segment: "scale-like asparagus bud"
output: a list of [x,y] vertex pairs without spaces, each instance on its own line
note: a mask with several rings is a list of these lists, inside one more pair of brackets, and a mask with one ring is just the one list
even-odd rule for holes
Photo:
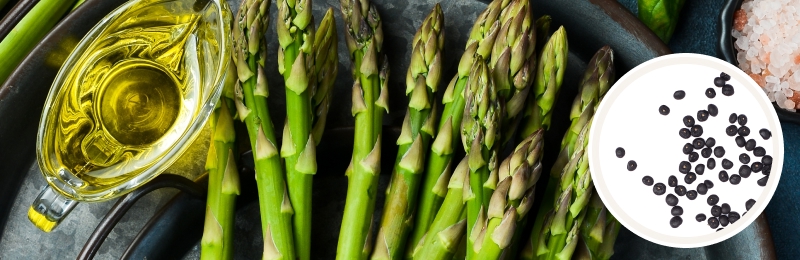
[[[502,9],[508,5],[509,0],[493,0],[478,17],[471,31],[467,42],[465,51],[460,60],[458,67],[458,73],[450,82],[444,93],[442,102],[444,106],[441,118],[438,124],[438,133],[432,143],[426,168],[427,173],[420,192],[419,204],[416,217],[408,245],[414,245],[418,244],[427,231],[445,197],[447,191],[445,187],[452,162],[453,156],[459,141],[459,135],[465,108],[464,88],[470,80],[473,63],[486,63],[500,27],[499,15]],[[407,255],[411,255],[413,248],[408,246]]]
[[386,87],[386,81],[389,75],[388,62],[382,51],[383,34],[380,16],[376,8],[369,1],[341,0],[342,17],[346,26],[346,39],[352,62],[354,82],[352,96],[352,113],[355,118],[355,130],[353,155],[351,161],[351,168],[347,170],[348,180],[347,196],[337,248],[337,259],[365,259],[372,250],[369,238],[374,209],[380,169],[380,156],[381,148],[380,141],[383,113],[388,111],[388,91]]
[[517,227],[523,223],[532,205],[535,192],[535,185],[541,173],[541,162],[544,131],[540,129],[524,140],[518,145],[512,154],[502,162],[497,170],[497,175],[500,181],[493,193],[486,213],[487,221],[478,222],[473,234],[480,233],[476,240],[483,242],[467,249],[477,253],[476,259],[499,259],[503,253],[509,249],[516,233]]
[[540,128],[549,129],[552,112],[552,108],[557,98],[563,78],[564,71],[566,70],[566,65],[568,53],[568,46],[565,28],[560,27],[550,38],[543,48],[537,67],[533,90],[532,94],[535,101],[528,104],[534,104],[529,110],[530,115],[528,115],[521,132],[522,136],[526,136]]
[[405,257],[405,249],[408,236],[411,230],[421,175],[430,141],[434,135],[436,115],[434,101],[438,87],[442,68],[442,49],[444,41],[444,18],[440,5],[436,4],[431,12],[423,22],[412,41],[411,63],[406,78],[406,93],[409,97],[408,110],[397,143],[399,147],[391,183],[387,192],[387,197],[376,246],[371,259],[400,259]]
[[259,0],[248,0],[242,2],[237,15],[236,25],[233,31],[233,57],[236,65],[239,82],[236,87],[234,96],[238,117],[245,122],[254,156],[264,244],[263,259],[295,259],[295,252],[292,229],[292,219],[293,209],[286,188],[282,163],[277,150],[274,130],[267,105],[267,83],[263,68],[266,57],[266,41],[263,36],[268,26],[269,1]]
[[322,20],[314,38],[313,56],[315,67],[314,75],[316,84],[315,91],[312,98],[312,105],[316,108],[313,120],[312,136],[313,136],[317,145],[322,139],[327,119],[333,91],[331,91],[338,73],[338,39],[333,8],[329,8]]

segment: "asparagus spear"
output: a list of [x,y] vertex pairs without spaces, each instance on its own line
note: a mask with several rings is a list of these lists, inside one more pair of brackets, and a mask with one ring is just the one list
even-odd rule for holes
[[331,91],[338,73],[338,41],[334,13],[333,8],[328,8],[325,15],[322,20],[314,38],[314,46],[313,50],[315,69],[314,73],[316,85],[312,100],[315,111],[312,124],[312,134],[317,145],[322,140],[333,91]]
[[[598,51],[589,62],[587,70],[581,83],[579,94],[575,97],[570,114],[571,125],[567,132],[562,139],[561,150],[553,167],[550,172],[550,177],[543,202],[539,210],[530,241],[523,252],[521,257],[528,259],[550,253],[550,249],[546,248],[551,232],[557,235],[563,230],[558,226],[555,231],[544,223],[547,214],[553,214],[553,225],[563,225],[557,222],[562,221],[564,211],[562,203],[569,203],[573,199],[584,194],[583,190],[578,189],[575,194],[571,194],[573,198],[569,198],[565,193],[573,190],[565,188],[571,183],[586,180],[581,179],[571,180],[565,179],[565,175],[570,177],[582,156],[584,143],[581,139],[581,135],[588,127],[601,98],[607,91],[614,80],[613,51],[606,45]],[[584,204],[591,192],[577,204],[573,205],[575,213],[570,216],[575,220],[582,209],[580,203]],[[588,171],[588,160],[580,162],[586,164],[586,171]],[[555,204],[551,204],[559,193],[559,199],[555,200]],[[563,210],[558,212],[559,207]]]
[[479,223],[482,227],[477,241],[482,241],[470,249],[478,252],[476,259],[500,259],[502,254],[510,248],[512,240],[515,235],[518,226],[526,216],[532,206],[535,190],[535,185],[541,172],[541,160],[544,131],[540,129],[520,143],[509,157],[503,161],[498,170],[498,178],[501,179],[492,195],[487,212],[488,221]]
[[434,136],[436,115],[432,110],[434,103],[435,93],[438,88],[441,71],[441,53],[444,41],[444,18],[440,5],[436,4],[417,32],[412,42],[411,62],[406,79],[406,93],[409,97],[408,109],[400,136],[397,141],[399,147],[392,178],[389,188],[378,237],[377,247],[372,255],[372,259],[400,259],[404,256],[405,245],[411,228],[422,169],[431,138]]
[[[484,63],[485,58],[488,58],[499,29],[500,23],[497,19],[502,9],[507,4],[505,0],[493,0],[478,17],[471,31],[465,51],[460,60],[458,67],[458,73],[450,82],[443,96],[444,107],[438,127],[439,132],[431,145],[431,150],[426,167],[426,176],[421,191],[416,219],[408,245],[417,245],[428,230],[446,196],[447,191],[446,186],[455,149],[459,142],[458,135],[462,121],[465,102],[463,93],[467,82],[471,81],[471,72],[473,64]],[[413,247],[408,247],[408,257],[412,252]]]
[[607,210],[603,203],[595,191],[587,208],[586,218],[581,227],[581,239],[578,246],[576,254],[576,258],[581,259],[595,259],[608,260],[613,254],[613,246],[621,225]]
[[440,260],[451,259],[461,243],[460,242],[464,237],[466,226],[466,212],[465,203],[467,199],[473,195],[469,191],[469,171],[468,158],[463,158],[449,179],[447,186],[448,191],[442,204],[426,235],[425,234],[412,254],[414,259],[435,260]]
[[[566,36],[566,32],[562,26],[552,35],[542,50],[537,67],[536,77],[532,94],[536,104],[529,109],[529,113],[521,131],[521,136],[527,136],[541,127],[546,130],[549,129],[552,112],[552,107],[556,101],[566,67],[568,52],[568,44]],[[532,101],[528,104],[534,104]]]
[[380,171],[380,157],[381,149],[380,140],[384,110],[388,113],[388,93],[386,82],[389,72],[387,59],[382,52],[383,35],[379,13],[369,1],[341,0],[341,9],[346,26],[346,39],[351,56],[354,80],[352,96],[352,113],[355,118],[354,150],[350,165],[346,173],[348,177],[348,188],[343,218],[337,248],[337,259],[364,259],[371,251],[370,239],[372,216]]
[[[235,200],[239,192],[239,180],[234,153],[235,131],[233,127],[233,117],[236,111],[232,109],[233,105],[234,88],[235,82],[226,82],[223,91],[209,122],[212,130],[212,138],[205,169],[208,171],[209,184],[204,232],[201,242],[201,259],[233,259],[233,220]],[[236,72],[234,66],[229,66],[228,78],[234,79]]]
[[503,10],[500,16],[501,26],[493,47],[489,64],[501,104],[503,116],[500,121],[503,130],[501,139],[503,145],[511,140],[521,118],[520,113],[524,108],[536,66],[536,59],[534,53],[536,42],[535,28],[531,26],[532,18],[529,1],[514,0],[508,7]]
[[[328,53],[336,53],[335,46],[328,41],[326,45],[322,46],[315,44],[315,36],[311,0],[277,0],[278,10],[276,29],[279,42],[278,55],[278,70],[284,76],[286,91],[286,107],[287,114],[280,156],[285,158],[289,195],[290,199],[295,211],[293,222],[296,251],[299,258],[305,260],[310,259],[311,243],[311,232],[312,196],[313,176],[317,170],[315,148],[317,141],[312,132],[315,115],[313,98],[318,85],[316,73],[318,65],[321,69],[324,64],[316,65],[317,54],[324,53],[324,58],[321,54],[319,59],[328,59]],[[326,76],[335,78],[335,74]]]
[[266,59],[266,41],[263,36],[268,26],[268,15],[269,1],[261,0],[242,1],[237,17],[237,23],[233,31],[234,49],[233,56],[237,69],[239,81],[235,90],[235,102],[239,118],[245,122],[254,156],[264,243],[263,259],[295,259],[291,217],[293,210],[286,188],[282,164],[277,150],[274,130],[267,105],[268,88],[263,66]]

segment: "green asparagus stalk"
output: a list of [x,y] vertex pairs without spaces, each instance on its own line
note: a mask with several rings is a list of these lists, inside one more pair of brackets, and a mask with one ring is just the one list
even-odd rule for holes
[[536,66],[536,56],[534,52],[536,44],[536,36],[535,27],[532,27],[532,15],[529,1],[514,0],[502,12],[500,16],[501,26],[494,44],[489,65],[497,89],[503,116],[500,121],[503,130],[501,139],[503,145],[511,140],[522,117],[521,113],[524,107],[529,92]]
[[[281,155],[285,160],[289,196],[294,209],[293,223],[296,252],[300,260],[310,260],[311,246],[311,234],[312,196],[313,176],[317,170],[315,147],[318,139],[312,135],[313,123],[315,116],[313,97],[318,85],[316,74],[317,66],[321,68],[324,64],[316,64],[317,58],[328,60],[328,53],[335,53],[335,44],[328,41],[326,45],[322,46],[315,44],[314,19],[312,13],[312,0],[283,0],[277,1],[278,11],[276,30],[279,44],[278,53],[278,69],[284,78],[286,90],[286,110],[287,114],[281,150]],[[322,52],[325,57],[316,57]],[[327,75],[334,78],[336,75]]]
[[620,224],[607,209],[595,191],[587,208],[586,218],[581,227],[581,239],[575,257],[579,259],[600,260],[607,260],[614,254],[613,246],[619,231]]
[[501,181],[497,184],[497,188],[492,194],[491,200],[486,214],[488,221],[479,223],[483,227],[477,239],[481,243],[476,243],[475,247],[470,249],[478,253],[476,259],[500,259],[502,254],[511,249],[512,240],[516,233],[517,228],[523,221],[532,206],[535,192],[535,185],[541,173],[541,162],[544,130],[538,130],[531,136],[522,141],[508,158],[504,160],[498,169],[497,174]]
[[542,50],[538,64],[534,86],[532,93],[534,102],[529,102],[529,104],[535,104],[529,109],[529,113],[521,131],[521,136],[527,136],[538,129],[542,127],[546,130],[549,129],[552,112],[552,108],[557,98],[566,68],[568,52],[568,44],[566,36],[566,32],[562,25],[550,38]]
[[0,65],[0,84],[6,80],[33,48],[60,20],[70,9],[76,1],[72,0],[40,0],[35,5],[9,33],[0,43],[0,59],[2,62]]
[[[235,131],[233,127],[234,105],[234,89],[235,82],[226,82],[220,99],[209,121],[212,132],[212,138],[205,167],[208,172],[208,187],[206,214],[204,232],[201,242],[201,259],[233,259],[233,238],[234,222],[233,218],[236,195],[239,195],[239,178],[234,155]],[[236,71],[234,66],[229,66],[228,78],[235,80]]]
[[452,259],[455,252],[460,246],[461,242],[464,238],[467,226],[466,221],[466,212],[465,201],[474,194],[469,193],[469,167],[468,158],[463,158],[449,179],[447,186],[447,192],[444,200],[426,235],[424,235],[419,244],[412,253],[413,259],[436,260],[447,260]]
[[261,0],[248,0],[242,2],[237,15],[236,27],[233,31],[234,48],[233,56],[237,69],[239,82],[235,90],[235,101],[238,117],[245,122],[254,156],[256,177],[264,242],[263,259],[296,259],[292,229],[292,219],[293,209],[287,192],[282,163],[276,147],[275,133],[267,106],[268,87],[263,67],[267,55],[266,41],[263,36],[268,26],[269,1]]
[[389,73],[388,61],[382,51],[383,34],[379,12],[369,1],[341,0],[341,9],[346,26],[346,39],[352,62],[354,82],[352,92],[352,113],[355,118],[355,130],[353,155],[346,174],[348,178],[348,189],[337,249],[337,259],[365,259],[372,250],[370,238],[371,226],[380,171],[381,137],[383,112],[388,112],[388,90],[385,84]]
[[312,135],[315,139],[315,143],[319,144],[323,136],[331,101],[332,91],[331,91],[338,73],[338,40],[335,21],[334,12],[332,8],[328,8],[325,15],[322,20],[314,38],[314,56],[315,69],[314,74],[316,87],[312,88],[316,91],[312,95],[312,103],[315,108],[315,112],[312,124]]
[[[419,204],[412,233],[409,239],[408,245],[417,245],[428,230],[445,198],[447,191],[446,187],[454,152],[460,140],[458,134],[462,123],[465,101],[463,93],[467,82],[471,81],[472,69],[473,64],[484,63],[489,56],[498,32],[500,23],[498,19],[500,12],[507,4],[507,0],[495,0],[489,4],[484,12],[478,16],[470,34],[465,51],[460,60],[458,67],[458,74],[452,79],[444,93],[442,102],[444,106],[438,127],[438,133],[432,143],[426,168],[426,175],[420,193]],[[413,248],[408,246],[407,257],[411,255]]]
[[372,255],[372,259],[400,259],[404,257],[406,244],[413,220],[420,180],[426,154],[431,140],[435,132],[436,113],[431,111],[435,107],[434,100],[439,84],[442,66],[441,62],[444,39],[444,18],[440,5],[436,4],[417,32],[412,42],[411,62],[406,79],[406,93],[409,97],[408,109],[397,144],[399,148],[378,235],[377,247]]
[[[598,51],[590,61],[581,83],[579,94],[575,97],[570,114],[571,125],[567,132],[562,139],[561,150],[550,172],[550,177],[543,202],[539,210],[530,241],[521,255],[526,259],[532,259],[537,256],[551,260],[555,249],[547,248],[548,241],[565,230],[559,226],[554,229],[544,223],[546,214],[553,214],[553,226],[562,224],[564,209],[567,206],[560,203],[569,203],[580,196],[586,197],[580,200],[578,204],[571,204],[575,212],[570,217],[578,220],[578,215],[582,210],[581,202],[584,206],[591,192],[584,196],[585,190],[575,189],[575,194],[571,194],[572,198],[565,193],[574,191],[565,187],[573,183],[581,183],[578,181],[588,181],[591,187],[590,176],[580,175],[590,179],[586,180],[578,178],[574,180],[564,177],[574,175],[575,167],[586,165],[586,171],[588,171],[588,160],[581,161],[582,165],[577,165],[578,160],[582,160],[583,147],[585,142],[581,140],[582,134],[588,127],[601,98],[604,96],[614,79],[613,51],[606,45]],[[568,250],[562,252],[573,254]],[[557,194],[559,199],[555,200]],[[559,207],[563,211],[558,211]]]

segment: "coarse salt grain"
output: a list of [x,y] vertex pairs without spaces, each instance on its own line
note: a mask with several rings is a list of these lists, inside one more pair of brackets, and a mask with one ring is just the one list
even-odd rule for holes
[[800,26],[798,8],[800,0],[745,0],[741,9],[734,13],[734,26],[732,34],[736,41],[734,45],[738,53],[736,58],[739,63],[739,67],[758,83],[767,94],[770,100],[776,102],[779,107],[792,111],[800,107],[800,52]]

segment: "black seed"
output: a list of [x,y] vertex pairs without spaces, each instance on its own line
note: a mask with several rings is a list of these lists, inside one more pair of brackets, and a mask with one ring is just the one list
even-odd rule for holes
[[714,98],[716,96],[716,92],[713,88],[709,88],[705,91],[705,95],[709,98]]
[[709,137],[705,142],[707,147],[710,148],[714,147],[716,143],[715,139],[713,137]]
[[748,178],[752,172],[751,168],[747,165],[741,165],[739,171],[739,175],[743,178]]
[[745,144],[745,146],[744,146],[747,151],[752,151],[756,146],[757,145],[755,140],[751,139],[749,139]]
[[720,158],[724,156],[725,152],[724,148],[722,146],[718,146],[714,148],[714,155],[718,158]]
[[674,216],[670,221],[670,226],[674,228],[675,228],[679,227],[682,223],[683,222],[681,217],[679,216]]
[[724,80],[720,77],[716,77],[714,80],[714,85],[718,87],[720,87],[724,86],[725,82],[725,80]]
[[701,125],[696,125],[692,127],[691,128],[691,132],[693,137],[700,137],[703,133],[703,129]]
[[716,205],[713,205],[710,210],[710,214],[715,217],[719,217],[721,214],[721,207]]
[[633,171],[637,168],[637,164],[634,160],[630,160],[627,164],[627,168],[629,171]]
[[713,181],[712,183],[710,180],[705,180],[704,183],[708,189],[710,189],[714,187]]
[[691,173],[687,173],[684,178],[684,182],[687,184],[692,184],[697,178],[695,173],[689,172]]
[[687,190],[686,196],[689,200],[693,200],[696,199],[697,195],[698,195],[697,191],[693,190],[689,190],[688,192]]
[[737,133],[741,136],[748,136],[750,134],[750,130],[749,127],[745,126],[741,126],[738,130]]
[[734,123],[737,121],[738,115],[736,113],[732,113],[729,117],[729,123],[733,124]]
[[723,72],[720,73],[720,78],[724,80],[725,81],[727,81],[731,79],[729,75]]
[[764,165],[762,170],[762,174],[767,175],[769,175],[771,172],[771,164],[767,165]]
[[686,127],[691,127],[695,125],[695,119],[691,116],[688,115],[683,118],[683,122]]
[[726,134],[729,136],[735,136],[738,130],[738,129],[735,125],[731,125],[726,128]]
[[735,92],[733,87],[731,85],[727,84],[726,85],[722,87],[722,94],[726,96],[732,96],[734,93]]
[[693,152],[689,154],[688,157],[689,162],[696,162],[699,158],[699,154],[697,152]]
[[740,114],[737,119],[739,125],[743,126],[747,124],[748,120],[746,115],[742,114]]
[[678,182],[677,177],[673,175],[669,177],[668,178],[668,186],[671,187],[676,187]]
[[744,164],[746,164],[750,162],[750,158],[748,154],[746,153],[741,153],[739,157],[739,161]]
[[701,150],[701,156],[704,158],[708,158],[710,157],[712,153],[712,149],[707,147]]
[[719,200],[719,197],[716,195],[710,195],[707,199],[707,201],[708,205],[712,206],[717,204]]
[[763,177],[757,181],[757,183],[758,185],[763,187],[767,185],[768,180],[769,176],[765,176]]
[[733,224],[740,219],[740,215],[736,212],[735,211],[731,211],[727,216],[730,223],[731,224]]
[[708,189],[705,183],[701,183],[699,184],[698,184],[696,189],[698,194],[703,195],[705,195],[707,193]]
[[737,174],[734,174],[730,176],[730,183],[734,185],[738,185],[741,181],[741,177]]
[[748,200],[747,200],[745,204],[746,208],[746,210],[750,210],[752,207],[756,202],[754,199],[750,199]]
[[735,139],[735,141],[738,147],[744,147],[746,145],[746,141],[745,141],[744,137],[740,136],[737,136]]
[[719,219],[720,225],[724,227],[728,225],[729,224],[729,220],[727,216],[719,216]]
[[675,206],[678,204],[679,200],[676,196],[672,194],[668,194],[665,199],[666,203],[670,206]]
[[684,98],[685,96],[685,92],[681,90],[679,90],[674,92],[673,96],[676,100],[680,100]]
[[695,138],[692,142],[694,149],[699,149],[703,148],[706,144],[704,139],[702,138]]
[[759,130],[759,134],[761,135],[764,140],[768,140],[771,136],[771,132],[769,130],[761,128],[763,129]]
[[705,168],[706,167],[702,164],[699,164],[695,166],[695,173],[698,175],[703,175]]
[[723,203],[721,206],[721,212],[722,214],[726,214],[730,213],[731,209],[730,205],[726,203]]
[[708,169],[713,170],[715,168],[716,164],[716,162],[714,158],[709,158],[707,161],[706,166]]
[[671,214],[674,216],[679,216],[683,214],[683,210],[681,206],[674,206],[671,210]]
[[690,163],[687,161],[682,161],[679,166],[679,172],[684,173],[684,174],[689,172],[691,169],[691,163]]
[[766,152],[764,148],[759,146],[753,149],[753,155],[758,157],[762,157],[762,156],[766,155]]
[[727,159],[723,159],[722,163],[722,167],[726,170],[731,169],[733,167],[733,163],[729,160]]
[[701,122],[703,122],[707,120],[709,116],[709,112],[705,110],[699,110],[697,113],[697,120]]
[[723,170],[724,171],[720,171],[718,175],[721,182],[727,182],[729,179],[728,173],[727,172]]
[[708,225],[713,229],[715,229],[719,226],[719,222],[717,218],[713,217],[709,217],[707,221]]
[[680,136],[684,139],[689,139],[687,138],[691,137],[691,133],[690,129],[687,128],[683,128],[679,130],[679,136]]
[[679,186],[675,187],[674,192],[679,196],[684,196],[686,194],[687,190],[684,185],[677,185]]
[[666,186],[662,183],[658,183],[653,186],[653,191],[655,195],[663,195],[666,191]]
[[653,185],[654,181],[654,179],[652,177],[648,176],[644,176],[642,179],[643,184],[647,186],[649,186]]
[[762,171],[763,169],[763,164],[760,162],[753,162],[750,167],[752,171],[757,173]]
[[710,116],[715,117],[718,115],[718,108],[713,104],[709,104],[707,109],[709,113]]
[[762,157],[761,162],[766,165],[771,165],[772,163],[772,157],[768,155],[764,155],[766,156]]
[[706,215],[701,213],[696,215],[696,221],[701,222],[701,221],[705,221],[706,219]]
[[619,148],[616,148],[615,152],[617,157],[619,158],[623,158],[625,154],[625,150],[621,147],[617,147]]
[[659,108],[659,113],[662,115],[667,115],[671,112],[670,111],[669,107],[665,105],[661,105]]

